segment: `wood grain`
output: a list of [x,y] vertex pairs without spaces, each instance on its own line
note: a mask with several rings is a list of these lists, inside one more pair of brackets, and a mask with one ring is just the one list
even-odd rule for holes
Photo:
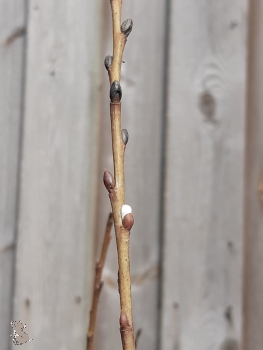
[[262,100],[263,84],[263,54],[262,50],[263,30],[262,18],[263,14],[263,5],[261,1],[254,0],[250,2],[249,41],[248,103],[247,116],[247,146],[246,169],[246,206],[245,211],[246,215],[245,238],[245,263],[244,288],[245,292],[244,303],[244,349],[262,350],[263,346],[263,335],[261,326],[263,321],[263,306],[262,302],[263,288],[263,273],[261,267],[263,263],[262,253],[263,241],[263,135],[263,104]]
[[[123,93],[122,102],[122,127],[128,129],[130,135],[125,154],[125,174],[126,204],[132,206],[135,222],[131,232],[131,265],[133,308],[135,332],[138,328],[142,328],[138,349],[154,349],[156,345],[157,334],[158,248],[159,237],[160,184],[162,105],[163,71],[163,52],[165,9],[164,3],[155,0],[150,3],[137,1],[123,1],[123,12],[122,21],[130,17],[134,22],[133,31],[129,36],[124,52],[121,83]],[[117,275],[116,246],[114,240],[110,247],[104,271],[104,285],[101,296],[98,321],[99,326],[96,341],[96,349],[111,348],[109,349],[122,348],[119,333],[119,297],[117,287]],[[110,133],[109,98],[109,86],[107,72],[104,71],[102,98],[101,125],[101,153],[100,167],[101,181],[99,185],[100,191],[98,207],[98,220],[99,234],[102,235],[104,223],[110,209],[109,199],[102,182],[103,173],[105,169],[113,171]],[[110,4],[105,1],[104,27],[103,34],[105,39],[104,54],[101,60],[102,65],[105,56],[112,54],[112,38],[110,10]],[[98,252],[102,242],[101,235],[97,241]]]
[[22,87],[23,79],[25,35],[25,1],[1,0],[0,3],[0,81],[1,85],[0,92],[0,316],[0,349],[8,349],[11,345],[11,341],[9,336],[11,332],[12,299],[13,293],[13,277],[15,246],[17,206],[19,156],[21,117],[23,89]]
[[183,350],[213,350],[240,349],[242,336],[242,272],[244,180],[244,149],[245,117],[247,1],[214,1],[174,0],[171,4],[169,71],[169,93],[167,123],[167,138],[164,240],[163,297],[161,340],[161,349],[166,350],[178,349]]
[[93,273],[92,259],[93,255],[94,209],[96,182],[97,134],[98,59],[101,11],[100,2],[88,2],[84,0],[54,1],[50,0],[30,0],[29,7],[26,94],[21,181],[21,192],[16,267],[15,318],[27,324],[27,332],[33,341],[27,344],[27,349],[84,349],[86,344],[86,331],[88,322]]

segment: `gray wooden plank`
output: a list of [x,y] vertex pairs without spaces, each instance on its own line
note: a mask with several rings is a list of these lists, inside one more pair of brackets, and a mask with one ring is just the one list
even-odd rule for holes
[[10,325],[12,309],[12,287],[15,243],[16,215],[17,183],[19,160],[19,148],[21,117],[23,67],[25,23],[25,1],[1,0],[0,3],[0,109],[0,316],[0,349],[8,349],[11,344],[10,337],[11,329]]
[[261,1],[254,0],[250,2],[250,19],[249,24],[250,28],[249,41],[248,103],[247,116],[247,148],[246,171],[246,193],[245,224],[245,259],[244,302],[244,349],[248,349],[259,350],[263,348],[263,335],[262,331],[263,315],[262,294],[263,296],[263,275],[262,268],[263,260],[262,256],[263,238],[263,217],[262,213],[263,205],[263,105],[262,101],[263,83],[263,53],[262,49],[263,31],[263,26],[262,22],[263,14],[263,5]]
[[240,349],[242,338],[242,286],[243,212],[245,108],[246,68],[246,28],[247,0],[200,1],[188,0],[172,0],[171,5],[170,50],[169,59],[169,93],[167,123],[167,157],[165,201],[163,286],[163,299],[161,339],[161,349],[202,350],[213,350]]
[[[165,27],[165,3],[153,0],[150,5],[146,2],[134,1],[123,1],[123,20],[130,17],[134,22],[133,30],[128,38],[123,59],[121,87],[123,91],[122,106],[122,127],[128,129],[130,137],[126,150],[125,163],[126,202],[133,208],[135,223],[131,233],[131,259],[132,289],[135,330],[142,328],[138,349],[156,349],[158,313],[157,309],[158,289],[158,261],[160,185],[162,101],[164,52],[163,48]],[[106,348],[112,349],[121,348],[119,329],[119,296],[117,288],[117,261],[115,241],[113,239],[108,255],[104,272],[104,285],[101,297],[97,327],[96,348],[101,349]],[[104,76],[102,91],[101,132],[101,152],[100,169],[101,179],[105,168],[113,172],[112,159],[109,108],[109,84],[106,70]],[[108,195],[101,180],[99,184],[100,191],[98,207],[98,233],[97,252],[99,252],[105,224],[110,207]],[[105,1],[104,28],[105,41],[104,54],[101,59],[101,66],[105,56],[112,53],[112,41],[110,4]]]
[[21,190],[16,267],[15,318],[27,324],[27,331],[33,341],[27,344],[27,349],[81,349],[85,348],[93,274],[91,263],[93,256],[94,204],[96,194],[97,122],[97,104],[99,73],[97,56],[99,51],[101,7],[100,1],[73,0],[66,1],[40,0],[30,0],[29,6],[26,94],[21,179]]

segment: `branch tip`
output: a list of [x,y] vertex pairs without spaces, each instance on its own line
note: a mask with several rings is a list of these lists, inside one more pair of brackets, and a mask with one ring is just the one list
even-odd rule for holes
[[133,21],[130,19],[128,19],[124,21],[121,26],[121,31],[125,36],[127,38],[131,32],[133,27]]
[[116,80],[111,84],[110,92],[110,96],[111,102],[120,102],[120,101],[122,97],[122,91],[120,83]]

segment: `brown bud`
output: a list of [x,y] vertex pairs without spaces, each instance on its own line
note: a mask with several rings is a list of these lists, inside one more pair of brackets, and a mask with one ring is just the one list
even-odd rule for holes
[[113,189],[115,185],[113,176],[109,171],[105,170],[104,172],[103,181],[106,188],[109,192]]
[[124,21],[121,26],[121,31],[126,37],[127,38],[131,32],[132,30],[133,25],[133,21],[130,19],[128,19]]
[[122,220],[123,227],[128,231],[130,231],[134,223],[134,217],[132,213],[127,213],[129,214],[126,214]]

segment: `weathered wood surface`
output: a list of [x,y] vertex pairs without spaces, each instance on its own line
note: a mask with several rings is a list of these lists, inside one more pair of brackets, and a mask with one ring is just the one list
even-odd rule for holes
[[93,274],[91,263],[93,254],[94,208],[96,182],[97,132],[98,60],[101,12],[100,1],[72,0],[67,1],[39,0],[30,0],[29,6],[26,90],[21,183],[21,193],[16,264],[15,319],[20,319],[27,324],[27,331],[33,341],[26,344],[27,349],[51,350],[64,349],[84,349],[85,345],[90,303],[90,291],[92,287]]
[[262,268],[263,260],[263,157],[263,103],[262,99],[263,87],[263,54],[262,50],[263,34],[263,25],[262,21],[263,13],[263,3],[259,0],[254,0],[250,2],[250,32],[249,36],[248,89],[247,130],[247,144],[246,177],[245,238],[245,273],[244,288],[245,292],[244,305],[244,350],[248,349],[259,350],[263,349],[263,334],[262,330],[263,318],[263,305],[262,301],[263,291],[263,272]]
[[1,85],[0,94],[0,348],[4,350],[8,349],[10,344],[10,337],[11,329],[10,325],[12,309],[14,253],[15,249],[15,238],[17,205],[19,153],[20,132],[23,88],[22,89],[23,75],[23,69],[25,22],[25,5],[24,1],[6,0],[0,0],[0,81]]
[[173,0],[171,4],[170,48],[169,63],[169,95],[168,108],[166,188],[165,199],[163,298],[161,346],[162,350],[178,349],[183,350],[213,350],[240,349],[242,336],[242,285],[243,213],[245,108],[247,1],[217,1]]
[[[160,184],[162,109],[163,69],[165,17],[165,4],[155,0],[150,3],[136,1],[123,1],[123,14],[122,19],[131,18],[134,22],[133,30],[128,39],[125,50],[121,84],[123,92],[122,103],[122,116],[123,128],[128,129],[130,137],[126,150],[125,160],[126,186],[126,203],[132,206],[135,219],[135,223],[131,233],[131,258],[132,288],[135,330],[142,328],[142,332],[139,342],[138,349],[150,350],[156,348],[157,332],[158,257],[159,227]],[[113,240],[107,258],[104,274],[104,286],[102,291],[98,321],[99,328],[96,339],[97,349],[116,349],[121,347],[119,328],[119,296],[117,288],[117,264],[115,239]],[[100,249],[103,233],[108,213],[110,209],[110,204],[107,192],[102,182],[103,169],[113,172],[112,159],[109,108],[109,84],[106,70],[104,70],[103,88],[102,95],[101,128],[100,193],[98,207],[98,235],[97,253]],[[104,55],[101,60],[102,68],[104,56],[112,53],[112,30],[110,8],[110,3],[105,1],[104,25],[103,34],[105,38]]]
[[[251,0],[249,44],[247,48],[247,0],[227,0],[217,1],[171,0],[171,10],[165,13],[166,3],[153,0],[150,5],[146,2],[123,1],[123,19],[132,18],[135,24],[125,49],[121,83],[123,90],[123,127],[129,130],[130,138],[126,152],[126,201],[134,208],[135,224],[131,234],[131,263],[135,329],[142,328],[138,349],[155,349],[158,342],[158,270],[160,222],[163,218],[163,251],[162,302],[160,340],[161,350],[262,350],[263,294],[262,252],[263,240],[263,137],[262,74],[263,6],[259,0]],[[94,255],[94,231],[97,253],[100,249],[110,204],[102,179],[104,168],[113,171],[110,132],[109,101],[109,82],[103,64],[104,56],[112,53],[112,39],[110,3],[84,0],[66,1],[28,0],[28,50],[25,58],[25,28],[26,6],[24,1],[0,0],[0,151],[0,349],[11,349],[10,322],[13,307],[13,318],[25,322],[30,336],[34,340],[26,345],[27,349],[84,349],[93,279]],[[119,320],[119,295],[117,289],[117,267],[116,244],[113,238],[107,259],[97,325],[96,349],[120,349]],[[166,177],[162,179],[162,127],[166,125]],[[169,50],[168,81],[165,80],[165,34],[169,36]],[[168,84],[167,124],[163,124],[164,85]],[[21,170],[19,174],[21,121],[24,114]],[[161,215],[161,187],[165,182],[164,219]],[[247,122],[245,121],[246,85],[248,92]],[[15,245],[17,249],[15,276],[13,272]],[[249,50],[248,77],[246,81],[247,49]],[[100,159],[97,165],[97,146],[100,146]],[[167,20],[170,24],[169,33],[165,33]],[[12,307],[13,284],[16,288]]]

